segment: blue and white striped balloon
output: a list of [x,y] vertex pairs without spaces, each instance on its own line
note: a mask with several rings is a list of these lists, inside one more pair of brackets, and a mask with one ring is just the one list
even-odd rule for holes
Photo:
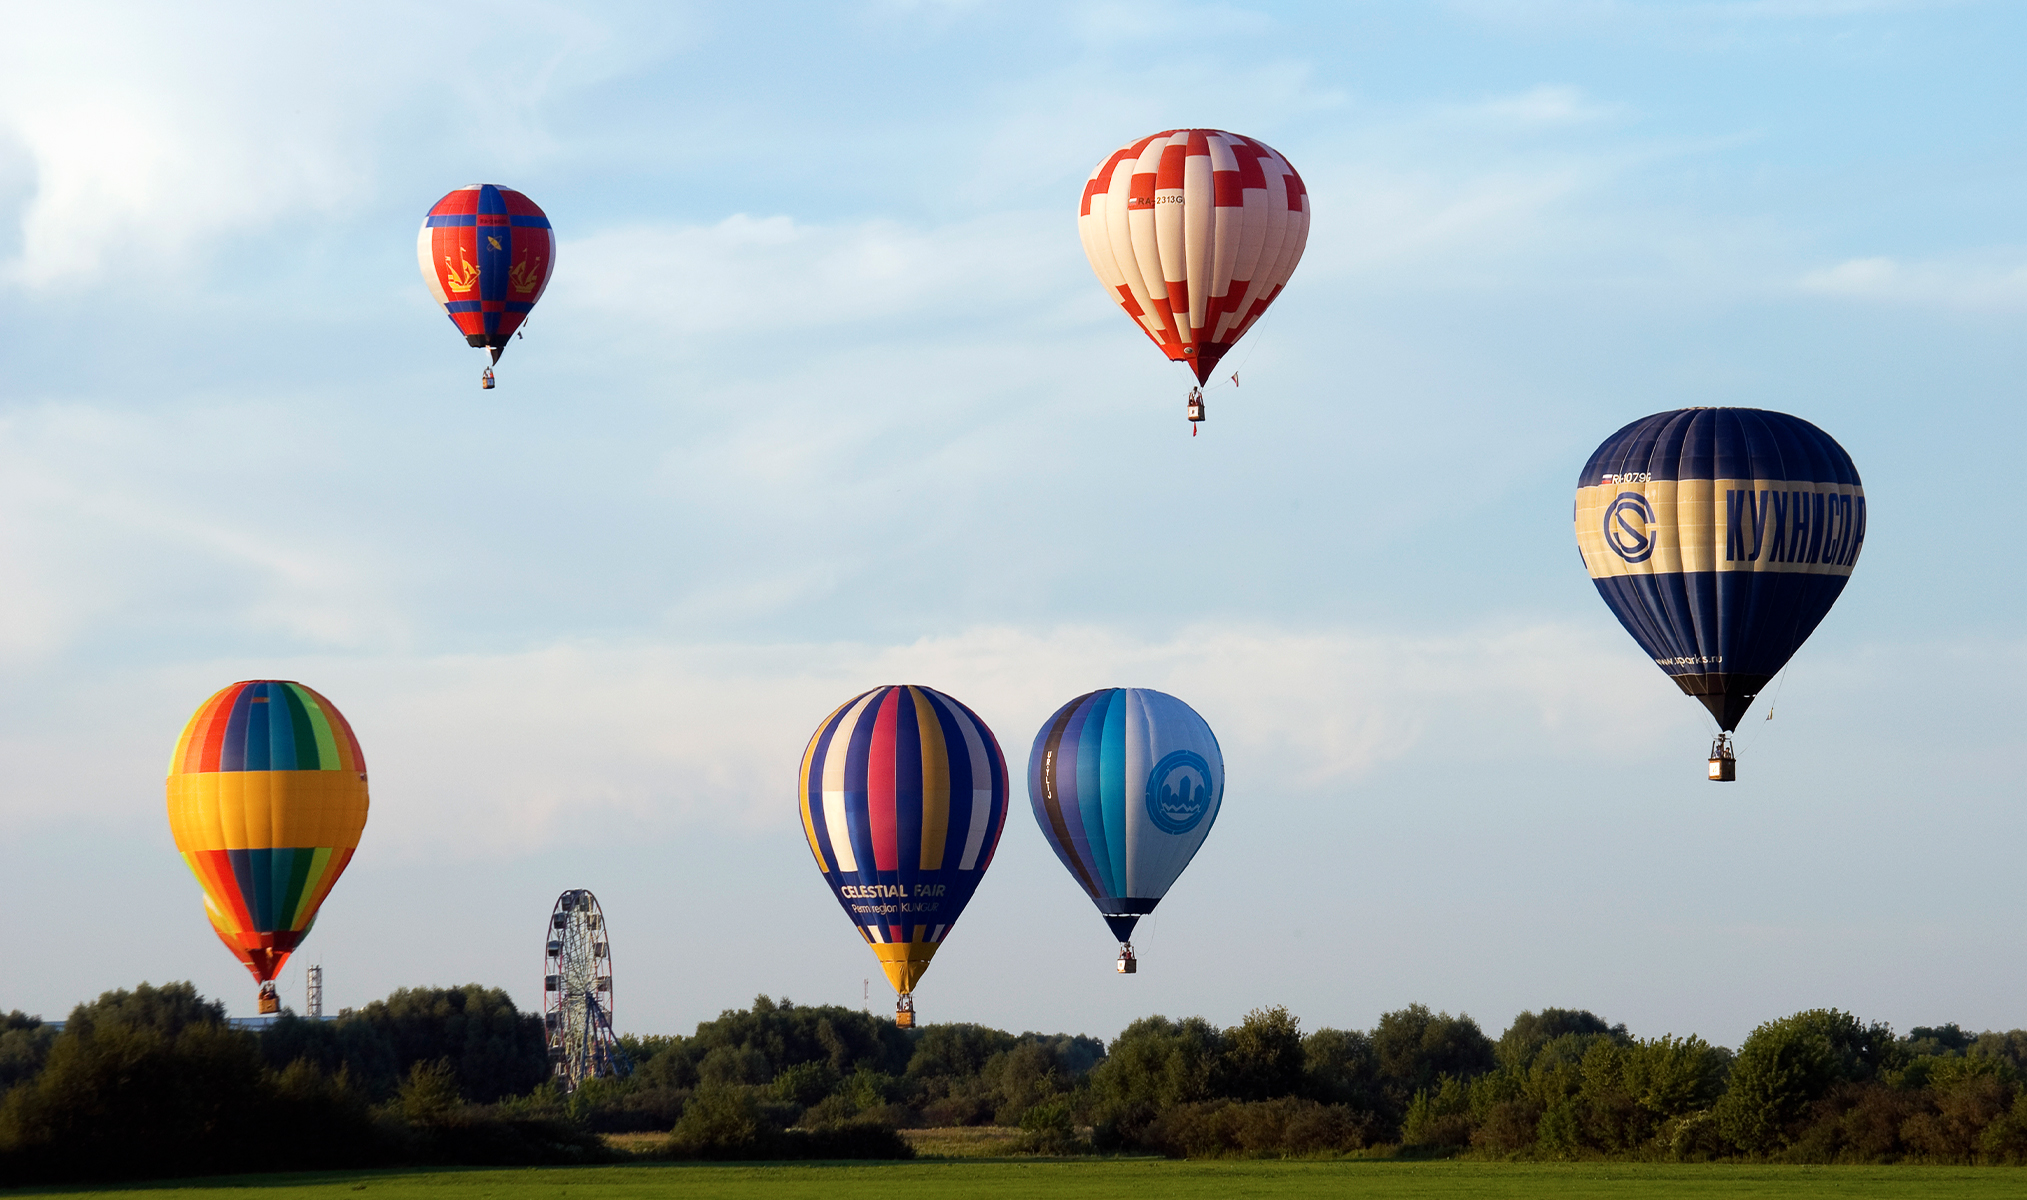
[[1153,910],[1198,851],[1219,814],[1224,786],[1224,764],[1218,743],[1208,724],[1187,703],[1151,688],[1109,688],[1079,696],[1059,709],[1037,733],[1029,760],[1029,798],[1039,826],[1060,859],[1093,900],[1118,939],[1127,942],[1139,917]]

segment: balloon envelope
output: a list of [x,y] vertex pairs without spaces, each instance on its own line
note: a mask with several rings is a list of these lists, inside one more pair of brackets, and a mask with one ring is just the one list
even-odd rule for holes
[[238,682],[214,694],[192,715],[177,744],[167,778],[168,817],[175,843],[205,892],[207,914],[217,934],[260,982],[271,981],[309,930],[319,907],[354,854],[368,814],[367,772],[358,742],[345,718],[327,699],[298,682],[264,680]]
[[826,718],[808,744],[799,776],[799,805],[807,840],[827,883],[899,993],[910,994],[989,867],[1004,826],[1008,789],[1005,760],[992,731],[970,709],[947,695],[922,686],[884,686],[854,697]]
[[1189,364],[1201,384],[1209,379],[1219,360],[1282,292],[1304,250],[1311,210],[1303,180],[1278,152],[1255,140],[1216,129],[1166,130],[1135,141],[1106,157],[1087,180],[1080,207],[1079,230],[1088,260],[1109,294],[1171,360]]
[[1119,940],[1127,942],[1139,917],[1152,911],[1199,849],[1220,811],[1225,771],[1218,743],[1209,726],[1187,703],[1151,688],[1109,688],[1080,696],[1061,707],[1037,733],[1029,759],[1029,791],[1035,818],[1056,854],[1093,900]]
[[546,289],[556,258],[555,237],[548,218],[532,200],[517,191],[488,183],[458,189],[441,198],[426,216],[418,238],[419,263],[426,285],[471,346],[491,349],[494,362]]
[[1654,414],[1625,426],[1596,449],[1579,478],[1574,522],[1581,557],[1602,598],[1641,647],[1684,692],[1702,701],[1727,733],[1735,728],[1759,691],[1810,635],[1844,589],[1863,545],[1868,508],[1851,456],[1825,432],[1800,418],[1764,409],[1696,408]]

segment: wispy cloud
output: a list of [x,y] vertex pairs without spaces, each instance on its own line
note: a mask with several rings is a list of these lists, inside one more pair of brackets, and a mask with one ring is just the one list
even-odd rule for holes
[[[314,495],[338,496],[312,479],[336,466],[285,407],[231,406],[167,416],[112,413],[81,405],[48,405],[0,417],[0,573],[11,582],[0,593],[0,662],[36,660],[70,653],[94,628],[102,638],[118,627],[127,638],[168,619],[192,629],[228,626],[335,648],[402,640],[404,622],[389,605],[373,560],[353,538],[322,521],[304,521],[302,505]],[[211,489],[191,485],[234,479],[242,485]],[[161,453],[165,444],[182,448],[174,456]]]
[[[123,280],[188,266],[198,250],[228,237],[353,212],[373,198],[379,170],[391,156],[382,133],[399,112],[403,152],[442,153],[445,146],[478,146],[493,164],[523,163],[555,149],[540,120],[541,107],[559,92],[630,64],[662,34],[647,26],[622,46],[603,22],[529,3],[507,4],[495,24],[432,38],[429,15],[365,2],[342,13],[245,10],[235,5],[196,3],[168,8],[82,2],[73,5],[5,5],[6,40],[0,43],[0,143],[15,146],[0,182],[0,220],[18,228],[18,253],[0,265],[0,279],[35,288]],[[575,55],[601,47],[597,69],[572,71]],[[538,23],[545,34],[532,42],[519,32]]]
[[1881,256],[1849,259],[1831,266],[1806,272],[1795,283],[1804,292],[1844,299],[1974,310],[2011,309],[2027,306],[2027,264],[2016,251],[2007,250],[1976,257],[1907,260]]
[[1554,25],[1600,27],[1612,25],[1671,26],[1703,26],[1731,22],[1805,21],[1926,11],[1962,7],[1966,0],[1664,0],[1658,3],[1639,0],[1450,0],[1449,7],[1471,16],[1516,25]]
[[1507,128],[1551,128],[1590,124],[1620,118],[1626,114],[1623,106],[1596,102],[1582,88],[1557,84],[1544,84],[1515,93],[1492,97],[1475,103],[1443,106],[1437,110],[1437,118],[1455,122]]
[[[366,747],[376,791],[374,839],[391,854],[434,857],[529,851],[547,843],[636,831],[655,837],[683,827],[777,827],[792,804],[795,763],[814,725],[844,698],[879,683],[920,682],[952,692],[988,719],[1019,777],[1032,733],[1058,704],[1091,687],[1122,684],[1165,689],[1197,705],[1222,738],[1235,785],[1253,796],[1312,796],[1356,781],[1384,763],[1430,751],[1482,761],[1537,754],[1547,738],[1565,755],[1636,758],[1696,719],[1644,662],[1587,626],[1557,625],[1477,629],[1439,637],[1399,636],[1380,630],[1214,626],[1154,639],[1112,627],[986,628],[899,645],[848,643],[695,646],[672,642],[567,642],[521,652],[483,655],[296,659],[286,665],[333,698],[355,724]],[[61,703],[93,705],[114,689],[128,698],[107,724],[19,719],[0,756],[10,781],[0,812],[16,822],[48,814],[55,793],[70,797],[56,812],[89,822],[137,816],[157,802],[148,784],[183,714],[210,689],[264,669],[249,662],[218,662],[65,685]],[[68,769],[87,745],[123,747],[94,766],[105,784],[80,794]]]
[[558,255],[570,262],[571,282],[557,285],[557,307],[578,308],[623,327],[648,326],[676,338],[734,332],[766,334],[885,321],[933,308],[994,319],[1031,300],[1036,293],[1063,281],[1070,255],[1060,254],[1067,222],[1043,214],[1009,213],[943,226],[909,226],[888,220],[839,225],[814,224],[783,215],[757,217],[739,213],[707,226],[640,226],[611,230],[564,243]]

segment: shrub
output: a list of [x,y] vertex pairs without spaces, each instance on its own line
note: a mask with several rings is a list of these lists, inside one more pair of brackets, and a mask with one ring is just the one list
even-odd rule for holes
[[693,1096],[673,1128],[670,1142],[673,1157],[703,1159],[753,1157],[764,1128],[757,1102],[748,1089],[721,1085],[704,1087]]
[[1403,1119],[1401,1133],[1402,1145],[1414,1147],[1464,1147],[1471,1141],[1471,1125],[1468,1094],[1458,1079],[1452,1076],[1444,1076],[1435,1090],[1424,1088],[1415,1094]]
[[1203,1158],[1238,1156],[1304,1156],[1351,1152],[1367,1146],[1373,1118],[1340,1105],[1326,1105],[1306,1098],[1286,1097],[1274,1100],[1253,1102],[1215,1101],[1177,1106],[1162,1113],[1146,1132],[1143,1146],[1172,1157]]
[[1974,1162],[1983,1147],[1985,1130],[2010,1109],[2016,1097],[2010,1067],[1994,1059],[1950,1059],[1930,1077],[1931,1110],[1910,1115],[1900,1132],[1909,1152],[1933,1161]]
[[1015,1149],[1022,1153],[1061,1155],[1072,1153],[1079,1145],[1069,1103],[1063,1099],[1054,1099],[1030,1106],[1020,1121],[1021,1136],[1015,1141]]
[[276,1072],[266,1071],[254,1038],[224,1025],[222,1006],[203,1001],[187,983],[112,992],[76,1009],[38,1076],[10,1090],[0,1104],[0,1154],[9,1176],[23,1180],[108,1179],[278,1168],[358,1166],[386,1160],[394,1146],[378,1132],[361,1097],[344,1075],[328,1077],[306,1062]]
[[1497,1154],[1514,1154],[1531,1148],[1537,1141],[1537,1127],[1542,1115],[1541,1107],[1530,1098],[1494,1101],[1487,1108],[1484,1114],[1476,1119],[1470,1137],[1470,1143],[1474,1148]]

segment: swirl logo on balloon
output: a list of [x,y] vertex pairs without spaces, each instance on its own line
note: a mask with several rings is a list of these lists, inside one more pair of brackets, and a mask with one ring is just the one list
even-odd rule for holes
[[[1654,510],[1644,494],[1636,492],[1621,492],[1606,509],[1603,525],[1605,540],[1614,553],[1629,563],[1643,562],[1651,556],[1654,546],[1648,531],[1655,518]],[[1638,519],[1637,529],[1629,517]]]

